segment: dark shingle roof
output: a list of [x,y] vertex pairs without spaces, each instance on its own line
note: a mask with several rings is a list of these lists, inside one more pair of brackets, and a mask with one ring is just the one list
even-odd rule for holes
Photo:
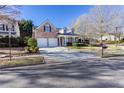
[[77,34],[67,33],[59,33],[59,35],[70,35],[77,36]]

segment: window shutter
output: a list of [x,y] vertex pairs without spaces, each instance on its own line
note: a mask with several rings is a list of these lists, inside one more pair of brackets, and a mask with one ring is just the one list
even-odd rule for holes
[[12,29],[14,32],[14,25],[12,25]]
[[50,33],[51,31],[51,25],[50,27]]
[[45,25],[44,27],[44,33],[45,31]]
[[5,25],[3,23],[3,30],[5,30]]
[[6,24],[6,29],[8,32],[8,26]]

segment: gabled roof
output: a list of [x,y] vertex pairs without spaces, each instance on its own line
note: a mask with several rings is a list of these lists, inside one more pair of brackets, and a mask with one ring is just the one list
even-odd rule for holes
[[56,31],[57,29],[49,19],[47,19],[39,25],[36,29],[38,29],[43,26],[47,23],[49,23]]

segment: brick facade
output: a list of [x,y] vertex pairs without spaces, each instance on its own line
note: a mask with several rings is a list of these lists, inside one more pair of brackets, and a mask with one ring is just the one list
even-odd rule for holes
[[49,24],[51,26],[51,32],[45,32],[44,29],[44,25],[48,24],[47,22],[46,24],[45,24],[38,29],[35,33],[36,34],[35,37],[38,38],[57,38],[58,33],[57,29],[53,27]]

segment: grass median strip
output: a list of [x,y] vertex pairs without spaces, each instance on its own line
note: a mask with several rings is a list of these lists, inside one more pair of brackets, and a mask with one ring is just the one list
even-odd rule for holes
[[43,62],[43,57],[27,57],[23,58],[14,59],[11,61],[8,60],[0,61],[0,68],[12,67],[21,66],[34,65],[38,64],[42,64]]

